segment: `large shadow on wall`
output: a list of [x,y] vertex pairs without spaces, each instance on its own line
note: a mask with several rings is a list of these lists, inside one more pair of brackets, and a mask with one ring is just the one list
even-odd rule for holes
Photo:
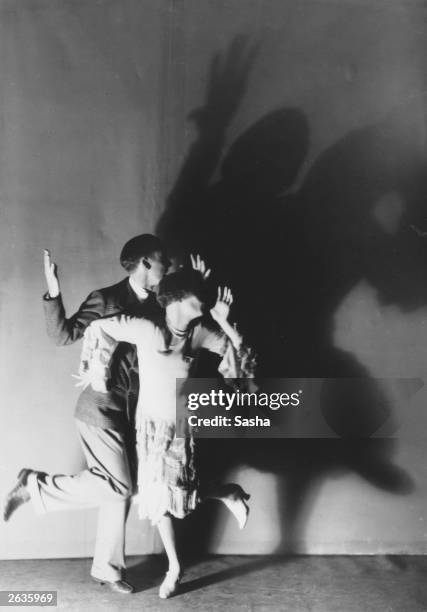
[[[262,371],[271,375],[275,356],[277,364],[281,363],[280,351],[274,349],[278,336],[277,322],[281,305],[274,299],[282,290],[282,266],[275,242],[277,235],[275,224],[279,198],[290,189],[304,160],[308,147],[308,126],[304,113],[294,108],[274,110],[247,129],[231,146],[222,161],[221,157],[227,129],[237,110],[246,90],[247,82],[258,49],[249,47],[243,38],[239,38],[231,46],[223,62],[217,56],[212,63],[205,105],[189,114],[197,129],[197,136],[167,202],[166,210],[159,221],[157,231],[178,259],[184,259],[190,252],[200,253],[214,270],[213,286],[216,281],[229,283],[238,297],[235,315],[243,332],[260,355]],[[218,181],[211,182],[221,160]]]
[[[259,352],[259,376],[310,377],[351,379],[348,385],[325,384],[320,403],[322,415],[338,439],[226,440],[205,440],[199,444],[201,465],[206,479],[224,478],[229,470],[242,464],[277,475],[282,534],[276,550],[293,552],[303,550],[304,528],[317,492],[327,479],[355,471],[371,485],[396,494],[407,494],[412,488],[411,477],[394,463],[395,440],[370,438],[384,423],[393,421],[392,407],[371,374],[353,355],[334,346],[334,315],[345,296],[363,279],[375,288],[381,301],[398,306],[404,313],[427,303],[427,285],[424,281],[427,258],[427,240],[422,239],[425,223],[426,181],[424,177],[425,160],[417,129],[403,112],[392,113],[380,123],[352,132],[321,154],[308,172],[299,191],[291,190],[309,148],[309,125],[302,111],[294,108],[275,109],[245,130],[226,152],[215,181],[210,183],[218,164],[227,129],[244,93],[255,55],[241,39],[233,44],[223,63],[214,60],[205,105],[193,113],[198,133],[157,227],[159,233],[179,258],[191,252],[200,252],[215,269],[217,278],[232,285],[237,302],[234,314],[249,341]],[[213,510],[203,508],[192,518],[191,527],[184,521],[184,540],[204,545],[209,539],[207,515]],[[355,387],[354,379],[364,379],[364,384]],[[200,537],[193,537],[198,520]]]

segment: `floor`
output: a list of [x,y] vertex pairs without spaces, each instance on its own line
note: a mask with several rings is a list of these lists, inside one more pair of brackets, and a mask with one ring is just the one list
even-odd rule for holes
[[58,609],[91,612],[100,610],[124,612],[128,610],[153,611],[161,610],[180,611],[238,611],[345,612],[425,612],[427,608],[427,557],[415,556],[319,556],[303,557],[212,556],[186,562],[184,579],[180,593],[168,601],[158,599],[157,590],[164,571],[164,559],[160,555],[129,558],[128,578],[136,587],[136,593],[129,595],[116,594],[92,582],[89,577],[90,561],[86,559],[50,560],[0,561],[0,590],[34,589],[58,591]]

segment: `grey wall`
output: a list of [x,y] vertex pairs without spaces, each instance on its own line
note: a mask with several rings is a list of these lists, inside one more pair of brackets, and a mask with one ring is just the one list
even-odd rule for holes
[[[425,158],[425,15],[421,4],[396,2],[181,1],[4,1],[0,3],[0,168],[2,297],[0,326],[2,408],[0,489],[6,491],[21,466],[68,473],[83,466],[72,418],[77,393],[70,375],[76,371],[80,347],[54,348],[45,336],[40,296],[44,290],[41,262],[42,248],[49,247],[59,264],[65,303],[70,314],[90,290],[123,277],[116,258],[125,239],[137,233],[159,229],[178,250],[198,246],[191,229],[204,231],[203,218],[220,225],[214,205],[222,199],[245,210],[244,236],[247,250],[239,251],[243,238],[223,231],[217,264],[222,265],[221,252],[249,264],[240,276],[242,297],[261,295],[264,307],[274,286],[273,305],[249,314],[245,323],[277,321],[276,327],[257,329],[254,340],[281,338],[271,349],[276,374],[298,376],[361,375],[424,378],[427,345],[424,244],[419,236],[425,230],[423,169]],[[228,448],[232,473],[252,494],[251,522],[241,533],[222,511],[211,506],[203,516],[214,520],[207,537],[212,551],[254,553],[288,549],[317,553],[426,552],[425,390],[401,395],[386,380],[380,389],[401,426],[393,439],[356,442],[345,440],[284,440],[268,448],[259,442]],[[217,168],[237,138],[274,111],[296,108],[308,135],[308,145],[298,162],[287,152],[299,172],[274,192],[235,191]],[[25,507],[10,524],[0,526],[3,558],[91,555],[96,511],[66,513],[37,518]],[[188,114],[199,108],[218,109],[210,117],[219,131],[217,140],[210,132],[204,142],[205,164],[201,167],[187,155],[202,134]],[[157,537],[147,524],[130,518],[128,552],[150,552],[159,548]],[[212,61],[219,54],[223,79],[212,80]],[[282,248],[266,252],[267,236]],[[241,61],[248,49],[254,51],[252,62]]]

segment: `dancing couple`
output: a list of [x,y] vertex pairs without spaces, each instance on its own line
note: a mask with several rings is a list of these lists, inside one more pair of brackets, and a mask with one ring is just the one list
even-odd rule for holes
[[[217,355],[218,370],[224,378],[242,378],[253,376],[254,357],[228,319],[233,296],[228,288],[219,288],[214,306],[207,313],[206,280],[210,272],[198,255],[191,258],[192,266],[166,275],[170,263],[160,240],[155,236],[144,234],[127,241],[119,259],[129,276],[117,284],[91,293],[72,317],[66,318],[55,266],[46,250],[44,256],[48,291],[43,300],[48,334],[59,345],[69,344],[84,337],[78,383],[84,388],[78,400],[75,416],[78,432],[88,468],[73,476],[53,475],[26,468],[21,470],[15,485],[6,498],[3,511],[5,521],[24,503],[31,501],[37,512],[42,513],[63,509],[100,507],[95,550],[91,573],[93,579],[117,592],[130,594],[135,589],[124,580],[125,560],[124,554],[125,524],[136,479],[138,487],[139,515],[157,525],[168,559],[168,570],[159,590],[160,598],[168,598],[177,592],[182,574],[180,561],[176,550],[174,520],[186,517],[203,499],[214,498],[223,502],[243,527],[248,515],[247,494],[237,485],[205,485],[206,493],[202,496],[195,458],[195,442],[189,429],[185,438],[176,437],[176,406],[177,380],[184,382],[191,374],[194,360],[202,349]],[[134,478],[134,462],[138,474]]]

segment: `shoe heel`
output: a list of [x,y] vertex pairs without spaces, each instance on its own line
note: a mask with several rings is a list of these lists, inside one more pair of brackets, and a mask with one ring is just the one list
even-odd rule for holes
[[22,468],[24,469],[21,469],[17,477],[17,480],[21,482],[24,486],[27,486],[27,483],[28,477],[32,470],[31,470],[27,468]]

